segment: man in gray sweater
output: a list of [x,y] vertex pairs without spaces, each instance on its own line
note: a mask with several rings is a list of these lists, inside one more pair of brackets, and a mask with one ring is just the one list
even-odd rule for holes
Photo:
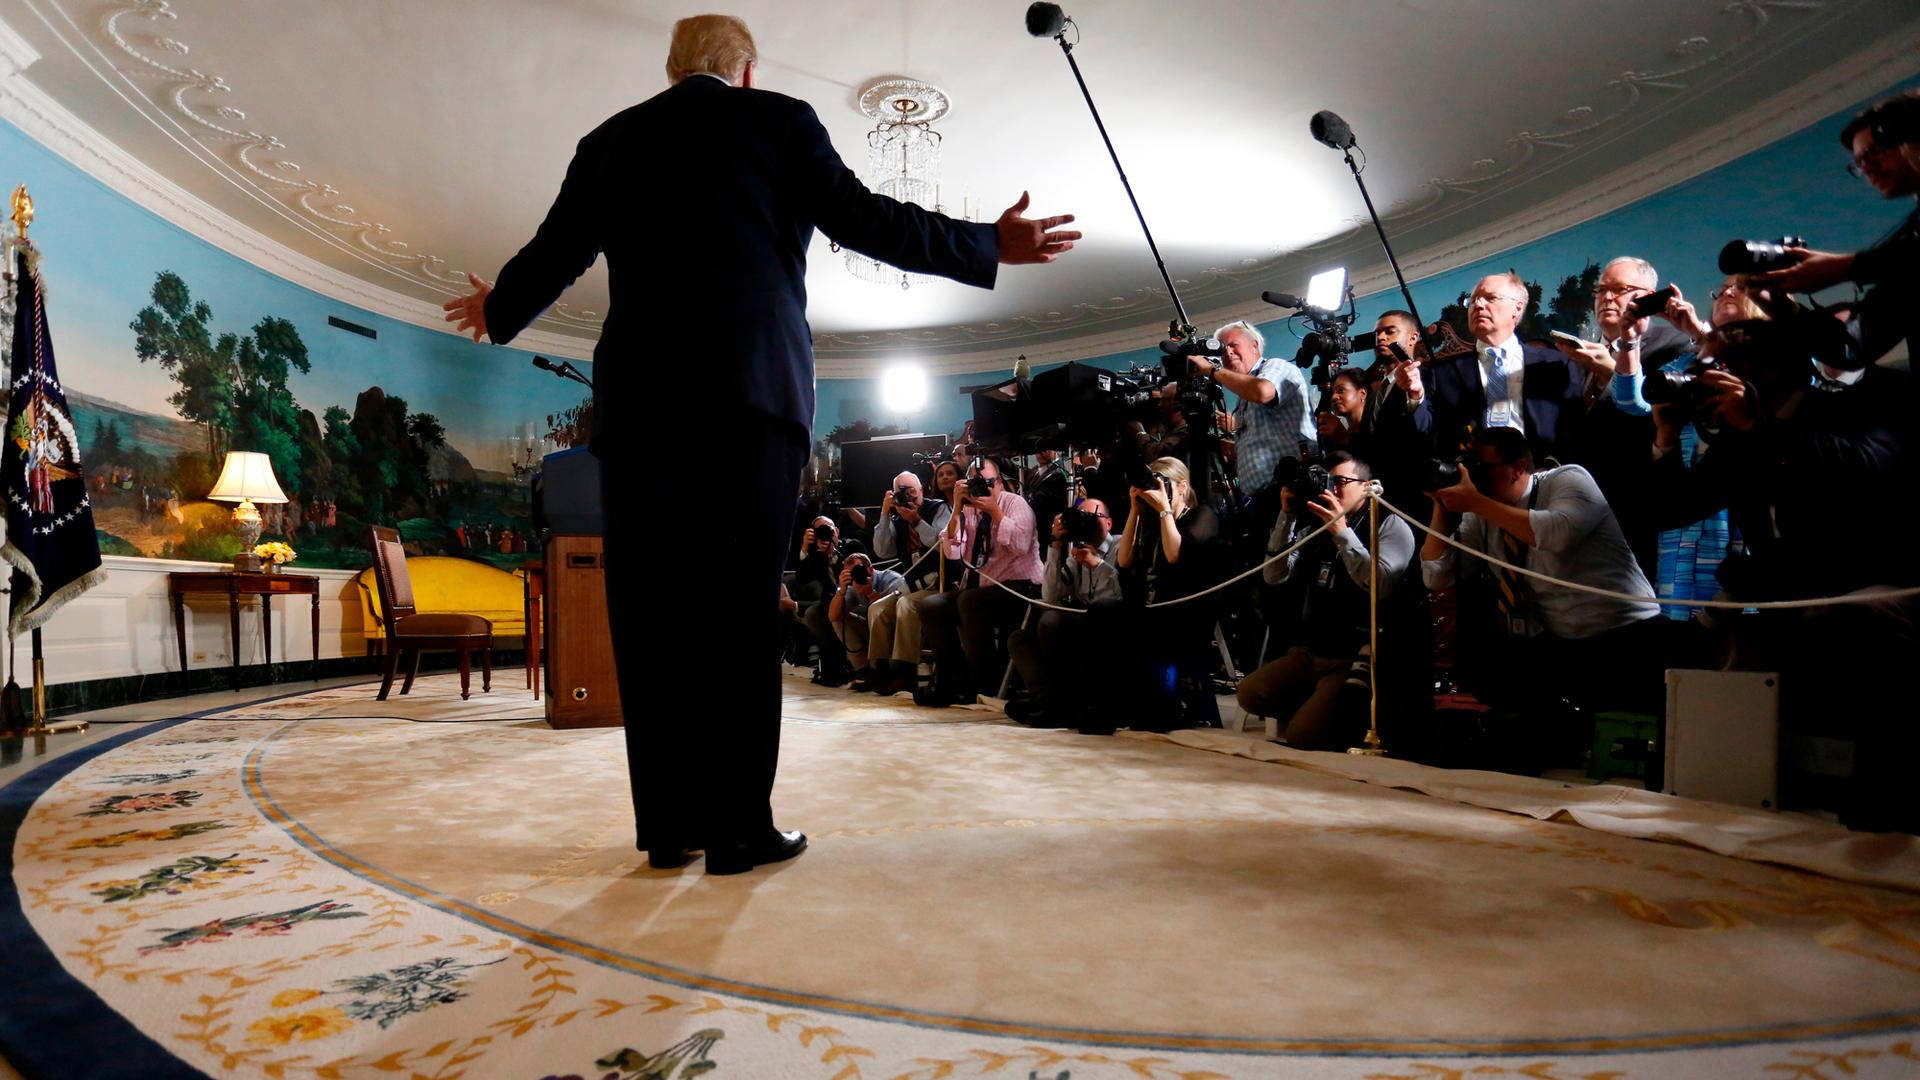
[[1491,578],[1497,615],[1481,620],[1461,619],[1461,641],[1476,635],[1491,661],[1471,689],[1485,703],[1529,715],[1565,713],[1561,701],[1593,708],[1618,707],[1657,712],[1663,696],[1663,668],[1687,665],[1673,656],[1675,624],[1660,618],[1654,592],[1592,477],[1581,466],[1562,466],[1535,473],[1526,439],[1510,429],[1489,428],[1476,435],[1460,483],[1436,492],[1432,528],[1471,550],[1557,579],[1618,593],[1602,596],[1516,574],[1475,557],[1465,557],[1437,537],[1428,536],[1421,552],[1423,577],[1429,589],[1442,589],[1474,577]]

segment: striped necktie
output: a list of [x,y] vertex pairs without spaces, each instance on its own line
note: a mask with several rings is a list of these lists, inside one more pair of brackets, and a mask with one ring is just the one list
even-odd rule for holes
[[[1490,565],[1497,584],[1496,604],[1510,632],[1516,631],[1524,622],[1525,612],[1530,596],[1527,585],[1520,575],[1504,566]],[[1513,534],[1500,529],[1501,556],[1504,561],[1515,566],[1525,566],[1528,550]]]
[[1492,419],[1498,404],[1510,402],[1509,376],[1505,360],[1504,352],[1501,348],[1496,347],[1488,349],[1488,355],[1492,363],[1492,373],[1488,380],[1486,395],[1488,407],[1488,426],[1493,426]]

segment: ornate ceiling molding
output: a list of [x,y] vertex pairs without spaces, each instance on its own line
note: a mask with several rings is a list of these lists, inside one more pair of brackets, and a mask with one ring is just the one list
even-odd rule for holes
[[[277,136],[236,126],[247,122],[247,112],[229,101],[235,90],[222,76],[178,65],[193,49],[178,37],[134,29],[141,21],[154,26],[180,19],[169,0],[124,0],[109,7],[97,21],[106,45],[135,63],[118,65],[118,73],[149,103],[173,120],[184,136],[206,152],[201,161],[218,160],[232,177],[301,220],[310,232],[364,262],[370,262],[445,297],[467,293],[466,271],[448,269],[443,257],[414,251],[385,224],[360,215],[333,185],[303,176],[303,166],[286,155],[287,145]],[[554,329],[596,334],[604,319],[600,313],[556,304],[537,321]],[[160,85],[159,99],[140,88],[140,80]],[[59,11],[58,0],[42,0]]]
[[[24,76],[25,66],[8,70],[0,60],[0,117],[63,159],[128,200],[203,241],[284,280],[367,311],[438,332],[451,333],[438,304],[404,295],[334,268],[298,252],[225,214],[183,189],[85,123]],[[515,339],[515,347],[572,359],[591,359],[592,341],[575,335],[530,329]],[[37,58],[16,33],[0,21],[0,59],[26,55]],[[15,40],[26,53],[14,49]]]
[[[134,73],[164,89],[138,97],[161,116],[142,114],[171,135],[161,117],[190,134],[207,164],[269,199],[293,223],[387,272],[445,296],[463,279],[435,257],[414,253],[381,223],[361,218],[328,183],[306,180],[280,140],[246,128],[244,111],[206,99],[234,93],[223,80],[180,63],[191,48],[176,38],[134,30],[139,18],[155,24],[178,19],[166,0],[116,0],[97,23],[108,47],[134,61]],[[1404,263],[1411,279],[1426,277],[1483,259],[1598,216],[1758,148],[1881,88],[1907,68],[1920,39],[1920,24],[1669,150],[1478,233],[1413,253]],[[384,316],[449,333],[436,304],[325,265],[218,211],[126,153],[17,73],[37,59],[30,45],[0,23],[0,116],[123,195],[198,237],[287,280]],[[1128,295],[969,325],[906,331],[817,335],[821,377],[870,375],[876,361],[939,349],[929,367],[942,374],[1004,370],[1017,350],[1038,364],[1130,351],[1157,339],[1167,303],[1163,288],[1143,287]],[[1597,91],[1620,98],[1604,112],[1586,104],[1568,110],[1553,131],[1519,131],[1505,141],[1510,162],[1482,157],[1465,176],[1429,180],[1422,195],[1393,208],[1388,216],[1403,227],[1466,200],[1491,198],[1633,115],[1655,90],[1682,94],[1703,70],[1749,50],[1776,22],[1776,12],[1821,12],[1836,5],[1818,0],[1733,0],[1721,10],[1746,22],[1742,34],[1720,50],[1692,37],[1672,48],[1678,62],[1659,72],[1624,72]],[[1247,316],[1268,319],[1276,313],[1234,294],[1305,259],[1344,254],[1357,266],[1373,239],[1347,231],[1318,243],[1201,271],[1178,281],[1203,326]],[[597,313],[559,312],[517,339],[515,345],[578,360],[590,357]],[[1384,262],[1355,271],[1355,284],[1364,294],[1392,285]],[[57,0],[22,0],[101,79],[111,81],[38,7]],[[100,43],[84,43],[104,60]]]
[[[1801,130],[1911,74],[1913,56],[1920,51],[1920,24],[1911,24],[1906,33],[1886,39],[1692,137],[1479,232],[1449,242],[1402,254],[1401,265],[1410,283],[1472,265],[1627,206],[1728,163]],[[1164,289],[1153,288],[1161,307],[1149,316],[1097,333],[1055,342],[1027,344],[919,358],[932,374],[969,374],[1010,370],[1013,353],[1023,354],[1035,365],[1106,356],[1153,347],[1165,329]],[[1377,243],[1370,232],[1362,238],[1346,237],[1350,249],[1364,250],[1367,262],[1353,261],[1351,277],[1356,294],[1362,297],[1397,288],[1390,266],[1377,255]],[[1204,330],[1239,319],[1265,323],[1280,317],[1280,310],[1249,297],[1236,297],[1232,303],[1194,312],[1194,322]],[[888,355],[877,352],[821,356],[815,366],[821,378],[868,377]],[[1267,274],[1294,254],[1257,266],[1242,277]],[[891,358],[913,353],[913,346],[892,347]]]
[[[1477,159],[1468,175],[1428,179],[1419,194],[1384,212],[1383,220],[1406,228],[1469,201],[1483,201],[1530,179],[1533,173],[1596,140],[1647,104],[1649,90],[1664,91],[1666,101],[1697,86],[1699,76],[1748,51],[1775,27],[1774,12],[1817,13],[1831,6],[1824,0],[1730,0],[1719,13],[1745,22],[1735,39],[1709,52],[1710,39],[1696,35],[1678,42],[1668,51],[1674,62],[1657,71],[1626,70],[1597,89],[1595,93],[1617,99],[1603,109],[1585,103],[1567,109],[1552,130],[1518,130],[1504,141],[1506,162],[1492,156]],[[1091,330],[1123,321],[1132,322],[1167,304],[1164,288],[1152,287],[1102,303],[1080,303],[1068,309],[995,321],[902,331],[816,335],[816,348],[825,354],[847,358],[875,352],[1001,344],[1010,350],[1030,343],[1029,336],[1084,326]],[[1233,267],[1210,267],[1175,283],[1194,307],[1223,300],[1226,288],[1252,277],[1269,274],[1295,260],[1352,247],[1355,229],[1366,230],[1368,218],[1357,214],[1345,221],[1349,228],[1317,242],[1247,260]],[[1482,247],[1477,236],[1466,244]]]

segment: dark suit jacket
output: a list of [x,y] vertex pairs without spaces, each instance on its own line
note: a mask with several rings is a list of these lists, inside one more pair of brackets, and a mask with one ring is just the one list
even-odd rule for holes
[[[1558,350],[1523,345],[1522,410],[1526,436],[1535,456],[1536,468],[1544,468],[1546,456],[1562,459],[1583,402],[1585,374]],[[1467,425],[1479,430],[1488,401],[1478,371],[1478,351],[1429,366],[1423,377],[1425,395],[1412,414],[1416,429],[1433,439],[1435,455],[1451,460],[1456,453]]]
[[[816,226],[843,245],[910,271],[944,275],[974,286],[991,287],[997,272],[998,244],[994,226],[956,221],[873,193],[844,165],[810,105],[774,92],[732,87],[698,74],[609,119],[581,140],[558,196],[536,235],[503,269],[485,307],[489,336],[495,343],[509,342],[604,252],[611,272],[611,304],[595,354],[597,451],[646,429],[637,419],[639,381],[665,379],[686,386],[705,405],[745,407],[766,416],[810,427],[814,409],[813,369],[804,280],[808,247]],[[696,358],[700,374],[664,374],[655,361],[672,356]]]

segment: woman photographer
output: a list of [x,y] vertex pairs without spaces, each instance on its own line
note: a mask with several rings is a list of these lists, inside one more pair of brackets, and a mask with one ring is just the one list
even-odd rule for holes
[[[1371,607],[1369,594],[1376,563],[1382,605],[1402,586],[1416,549],[1411,528],[1396,515],[1384,515],[1380,522],[1379,552],[1369,552],[1364,534],[1368,488],[1372,473],[1365,461],[1339,449],[1326,456],[1327,486],[1304,505],[1310,516],[1300,514],[1301,504],[1290,484],[1281,489],[1281,509],[1268,543],[1269,554],[1277,554],[1322,523],[1333,523],[1327,531],[1263,571],[1266,582],[1275,586],[1307,574],[1300,620],[1306,640],[1244,678],[1237,689],[1240,706],[1250,714],[1280,718],[1282,740],[1295,749],[1332,750],[1350,747],[1364,724],[1365,679],[1356,678],[1356,661],[1367,655]],[[1351,684],[1358,691],[1343,708],[1341,691]]]
[[[1146,611],[1144,604],[1172,601],[1200,593],[1223,581],[1222,558],[1225,552],[1218,518],[1210,508],[1197,504],[1187,467],[1177,459],[1162,457],[1147,464],[1153,487],[1130,487],[1131,512],[1114,554],[1129,602],[1123,609],[1105,614],[1118,624],[1107,627],[1114,652],[1127,658],[1121,669],[1128,674],[1147,673],[1151,685],[1114,685],[1130,712],[1120,715],[1111,706],[1081,731],[1107,733],[1122,723],[1139,730],[1165,730],[1185,726],[1219,726],[1218,710],[1211,686],[1211,636],[1218,606],[1213,596]],[[1145,715],[1133,715],[1134,702],[1144,702]],[[1182,679],[1177,701],[1168,695]]]

